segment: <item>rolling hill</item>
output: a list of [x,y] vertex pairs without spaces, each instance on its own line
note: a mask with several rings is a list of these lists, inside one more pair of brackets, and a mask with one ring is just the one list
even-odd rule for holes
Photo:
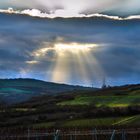
[[63,84],[59,84],[55,83],[47,82],[39,80],[31,79],[0,79],[0,99],[1,103],[11,104],[12,103],[17,103],[21,102],[26,101],[32,98],[32,97],[44,95],[52,95],[59,94],[65,92],[65,93],[68,92],[76,90],[88,90],[92,88],[90,88],[79,86],[75,86]]
[[66,128],[64,127],[70,128],[81,127],[79,128],[88,127],[92,128],[95,127],[103,127],[101,126],[110,127],[120,127],[118,126],[125,127],[140,127],[140,85],[127,85],[125,86],[115,87],[111,87],[103,89],[95,90],[75,90],[64,92],[61,94],[54,94],[53,96],[45,94],[41,96],[34,97],[26,102],[15,104],[7,107],[1,106],[0,113],[0,127],[16,127],[21,126],[28,127],[43,128],[41,127],[50,128]]

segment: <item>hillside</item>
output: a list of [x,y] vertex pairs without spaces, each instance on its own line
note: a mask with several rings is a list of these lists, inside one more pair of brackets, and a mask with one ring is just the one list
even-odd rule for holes
[[76,90],[86,90],[91,88],[88,88],[80,86],[75,86],[63,84],[59,84],[55,83],[47,82],[39,80],[31,79],[0,79],[0,99],[1,103],[17,103],[29,100],[31,98],[36,96],[47,95],[53,95]]
[[68,105],[72,106],[85,105],[93,105],[97,107],[103,107],[101,106],[108,107],[127,107],[133,105],[140,105],[140,85],[128,85],[126,86],[118,87],[103,89],[99,90],[95,92],[97,94],[92,94],[92,92],[89,92],[82,95],[75,96],[75,98],[73,100],[63,101],[57,104],[60,105],[64,106]]
[[44,127],[50,128],[55,127],[55,128],[60,127],[83,127],[92,127],[111,126],[115,127],[119,126],[132,127],[140,126],[140,85],[126,85],[128,86],[114,87],[94,91],[88,90],[76,90],[61,94],[57,94],[53,96],[48,95],[38,96],[40,97],[35,97],[28,101],[21,104],[18,104],[7,107],[1,107],[0,117],[1,116],[0,126],[3,127],[23,126],[27,127],[28,126],[37,128]]

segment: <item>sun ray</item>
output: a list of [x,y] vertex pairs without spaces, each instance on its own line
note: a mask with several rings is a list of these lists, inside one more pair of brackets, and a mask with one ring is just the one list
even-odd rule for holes
[[[57,52],[58,56],[57,57],[56,63],[52,73],[52,79],[50,80],[57,82],[66,82],[70,80],[70,77],[76,78],[74,76],[76,75],[81,78],[83,82],[88,83],[92,83],[91,72],[93,75],[94,71],[93,67],[96,67],[96,72],[99,71],[99,67],[95,59],[91,54],[91,50],[95,49],[98,45],[96,44],[91,44],[73,43],[68,43],[70,44],[62,43],[57,43],[59,44],[55,44],[55,48]],[[94,66],[92,66],[93,62],[91,61],[94,61]],[[74,74],[75,73],[77,74]]]
[[[73,79],[80,79],[84,82],[82,83],[90,84],[93,82],[94,78],[95,78],[99,77],[97,75],[98,72],[101,76],[103,73],[103,71],[101,67],[94,56],[93,53],[99,46],[98,44],[92,43],[81,43],[73,42],[69,43],[61,42],[57,42],[52,46],[45,46],[33,52],[34,57],[37,59],[39,59],[46,56],[49,51],[55,51],[55,60],[53,61],[51,66],[49,70],[50,72],[50,78],[49,80],[53,82],[68,82],[72,80]],[[36,62],[36,60],[35,60],[31,62]]]

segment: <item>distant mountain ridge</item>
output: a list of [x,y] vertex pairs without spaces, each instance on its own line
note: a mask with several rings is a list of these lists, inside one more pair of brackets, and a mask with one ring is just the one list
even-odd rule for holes
[[85,90],[90,89],[94,90],[94,88],[85,87],[79,86],[70,85],[54,83],[50,82],[40,81],[42,80],[30,79],[24,79],[21,78],[17,79],[0,79],[0,102],[11,103],[16,103],[24,101],[26,101],[31,98],[36,96],[47,95],[53,95],[62,93],[67,92],[69,92],[75,90]]

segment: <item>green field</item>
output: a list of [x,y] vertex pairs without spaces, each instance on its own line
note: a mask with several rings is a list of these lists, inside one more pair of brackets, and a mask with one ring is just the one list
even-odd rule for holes
[[139,125],[140,123],[140,115],[135,115],[135,116],[119,117],[113,117],[103,118],[87,119],[80,119],[72,120],[62,121],[58,123],[56,122],[50,122],[35,124],[33,127],[37,128],[46,127],[44,128],[57,127],[55,126],[60,127],[74,127],[72,128],[77,127],[91,127],[108,126],[113,126],[130,125]]
[[[125,128],[125,126],[129,128],[140,126],[140,85],[125,85],[127,86],[115,87],[108,88],[97,90],[76,90],[60,94],[54,95],[49,95],[37,96],[26,102],[15,104],[10,105],[7,107],[1,106],[0,110],[0,114],[1,118],[0,125],[6,128],[10,126],[15,127],[24,126],[24,127],[28,126],[36,128],[85,128],[90,127],[88,128],[107,127],[112,127],[116,128],[119,126]],[[14,92],[19,93],[24,89],[30,91],[35,91],[37,94],[39,90],[40,92],[40,88],[25,87],[23,86],[17,90],[12,89],[14,88],[18,88],[18,86],[11,86],[6,89],[2,86],[1,90],[6,93],[13,90]],[[43,88],[43,91],[47,89],[49,88]],[[23,98],[19,96],[18,100]]]
[[74,100],[64,101],[57,104],[58,105],[62,105],[60,106],[69,105],[73,106],[80,105],[95,105],[97,107],[105,106],[110,107],[126,107],[132,105],[140,105],[140,95],[128,95],[112,96],[108,95],[110,96],[78,96],[73,99]]
[[62,125],[65,127],[82,127],[87,126],[85,127],[102,126],[109,126],[118,125],[116,126],[121,125],[131,125],[135,123],[136,124],[140,123],[139,120],[140,122],[140,116],[129,116],[127,117],[119,117],[115,118],[111,117],[112,118],[107,118],[91,119],[87,119],[75,120],[66,122]]

